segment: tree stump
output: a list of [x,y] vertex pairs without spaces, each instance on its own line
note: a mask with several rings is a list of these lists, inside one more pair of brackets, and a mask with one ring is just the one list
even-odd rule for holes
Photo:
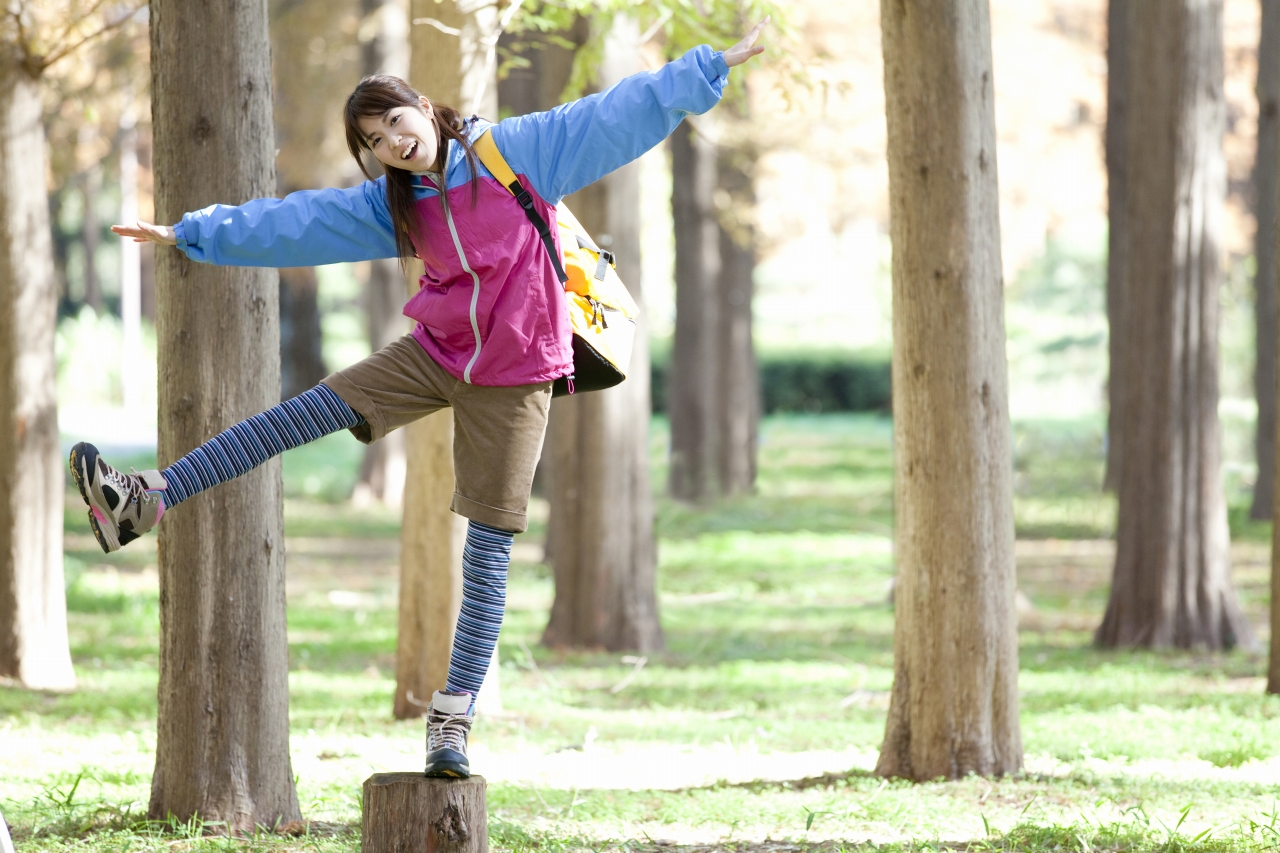
[[377,773],[365,781],[363,791],[362,830],[361,853],[488,853],[487,826],[486,781],[477,775],[463,780],[424,777],[421,772],[411,773]]

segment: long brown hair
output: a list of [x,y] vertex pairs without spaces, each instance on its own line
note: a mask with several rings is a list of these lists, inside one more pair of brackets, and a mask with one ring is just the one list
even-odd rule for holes
[[[346,139],[350,152],[367,178],[375,179],[361,153],[370,150],[366,137],[357,123],[361,117],[381,116],[392,108],[405,106],[421,109],[420,94],[400,78],[389,75],[372,75],[361,80],[346,102],[343,118]],[[414,193],[412,172],[399,168],[383,166],[386,177],[386,189],[398,254],[403,260],[416,256],[411,235],[421,224]],[[465,136],[465,120],[457,110],[439,103],[430,102],[434,113],[439,156],[445,156],[441,137],[455,140],[462,145],[471,170],[474,202],[478,185],[473,182],[478,174],[478,161],[470,142]]]

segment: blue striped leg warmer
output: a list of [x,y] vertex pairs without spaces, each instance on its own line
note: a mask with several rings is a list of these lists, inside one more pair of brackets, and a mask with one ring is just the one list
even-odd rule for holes
[[354,427],[363,422],[363,417],[350,408],[337,394],[324,385],[317,386],[227,429],[184,456],[162,472],[168,487],[162,492],[165,507],[169,508],[205,490],[239,476],[287,450],[318,439],[333,432]]
[[476,697],[483,682],[496,646],[505,608],[507,574],[514,534],[470,520],[463,555],[463,597],[452,650],[446,689],[453,692],[464,691]]

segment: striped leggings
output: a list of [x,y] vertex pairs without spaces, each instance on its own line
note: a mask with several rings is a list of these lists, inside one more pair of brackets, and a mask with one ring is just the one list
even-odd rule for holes
[[[207,489],[245,473],[274,456],[334,432],[358,426],[365,420],[325,385],[320,385],[232,426],[187,454],[162,472],[168,487],[161,492],[166,510]],[[513,533],[470,521],[463,554],[463,597],[445,689],[470,693],[473,698],[478,694],[495,649],[505,607],[506,585]]]

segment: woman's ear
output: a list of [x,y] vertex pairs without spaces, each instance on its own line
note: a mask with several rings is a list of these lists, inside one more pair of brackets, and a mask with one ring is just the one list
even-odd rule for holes
[[426,96],[420,96],[420,105],[426,114],[428,118],[433,118],[433,105]]

